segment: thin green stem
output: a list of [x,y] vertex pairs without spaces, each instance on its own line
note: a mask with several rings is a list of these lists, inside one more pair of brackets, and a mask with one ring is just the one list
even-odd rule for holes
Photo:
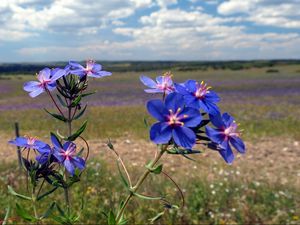
[[33,186],[32,191],[32,204],[35,218],[37,219],[37,223],[35,224],[39,224],[39,219],[37,211],[36,206],[37,197],[35,191],[36,193],[36,188],[37,187]]
[[[147,169],[138,180],[135,186],[134,186],[129,194],[125,200],[116,218],[116,224],[118,224],[130,200],[134,195],[134,194],[140,187],[151,172],[149,169]],[[160,159],[166,150],[167,149],[167,145],[163,145],[161,148],[159,153],[157,154],[156,155],[154,159],[150,164],[149,166],[150,168],[155,166],[156,164]]]

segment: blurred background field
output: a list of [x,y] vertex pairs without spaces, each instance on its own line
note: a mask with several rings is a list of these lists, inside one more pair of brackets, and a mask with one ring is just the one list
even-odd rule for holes
[[[188,224],[192,223],[227,224],[238,223],[279,224],[296,224],[300,222],[300,66],[298,61],[273,62],[269,61],[250,62],[182,63],[178,62],[160,63],[135,63],[130,62],[118,63],[107,63],[107,68],[113,71],[113,76],[95,80],[91,79],[89,90],[98,90],[96,94],[85,99],[88,105],[86,118],[89,122],[84,136],[91,142],[91,160],[85,173],[84,180],[75,190],[72,200],[79,210],[82,197],[87,204],[81,216],[83,221],[91,223],[105,221],[101,211],[117,203],[120,198],[124,198],[125,193],[119,191],[122,187],[117,171],[113,155],[106,146],[107,139],[111,138],[117,149],[121,154],[136,178],[144,169],[143,165],[154,156],[155,145],[148,141],[148,131],[143,122],[143,117],[152,122],[144,107],[147,100],[154,97],[143,92],[144,87],[139,80],[139,75],[144,74],[153,78],[167,71],[171,70],[174,75],[173,79],[177,82],[182,82],[188,79],[204,80],[221,96],[220,108],[233,114],[243,130],[243,137],[246,142],[248,153],[244,156],[238,156],[232,165],[226,165],[217,152],[196,147],[204,152],[194,157],[196,163],[179,156],[164,156],[165,169],[176,181],[183,190],[186,200],[184,210],[170,210],[157,224]],[[53,109],[53,105],[44,95],[32,100],[22,89],[23,83],[36,78],[24,66],[11,71],[9,65],[2,65],[0,79],[0,118],[1,162],[0,171],[1,175],[0,210],[1,218],[5,213],[5,209],[9,203],[13,204],[16,200],[7,194],[7,183],[20,192],[25,191],[24,179],[24,175],[17,176],[15,148],[6,143],[14,137],[14,122],[19,122],[22,135],[37,136],[49,143],[49,130],[64,133],[65,129],[62,123],[54,121],[44,112],[42,108]],[[180,197],[175,187],[164,177],[155,176],[142,192],[152,195],[166,194],[169,199],[180,206]],[[143,203],[135,201],[131,204],[128,216],[132,224],[138,224],[154,216],[158,209],[163,207],[156,202],[147,201]],[[53,199],[59,202],[63,196],[54,194]],[[13,211],[12,222],[20,221]],[[75,124],[80,126],[81,120]],[[41,211],[45,210],[42,205]]]

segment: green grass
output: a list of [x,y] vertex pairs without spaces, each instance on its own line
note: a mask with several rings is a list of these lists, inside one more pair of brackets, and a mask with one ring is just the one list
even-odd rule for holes
[[[232,104],[223,106],[224,111],[234,112],[233,114],[238,120],[244,130],[244,139],[249,140],[255,138],[280,136],[285,137],[291,137],[296,139],[300,139],[300,116],[300,108],[296,106],[282,104],[278,106],[260,106],[249,104]],[[84,135],[88,139],[92,139],[115,138],[125,136],[131,136],[137,138],[148,139],[148,130],[143,122],[143,118],[149,119],[149,123],[154,122],[148,114],[143,106],[112,106],[110,107],[92,107],[87,110],[87,116],[74,123],[74,129],[79,128],[83,120],[88,119],[88,127]],[[4,133],[13,137],[14,133],[14,122],[19,121],[22,135],[32,135],[42,137],[49,137],[49,131],[58,131],[63,134],[66,127],[63,122],[56,121],[42,110],[20,110],[13,113],[9,111],[0,111],[0,133]]]
[[[295,222],[300,213],[300,203],[297,199],[300,193],[299,190],[287,186],[257,182],[249,180],[241,175],[237,175],[228,169],[225,169],[224,173],[216,175],[214,179],[207,180],[207,174],[202,174],[196,178],[177,175],[175,177],[184,192],[185,198],[185,206],[179,210],[167,210],[161,220],[156,223],[161,224],[231,224],[235,223],[242,224],[251,224],[255,223],[264,224],[268,223],[273,224],[284,224]],[[80,213],[81,203],[83,199],[85,207],[81,213],[80,221],[86,224],[105,224],[105,218],[102,212],[107,212],[111,207],[117,208],[119,202],[126,196],[126,192],[116,171],[108,168],[103,161],[94,159],[89,164],[80,183],[76,184],[70,189],[72,194],[71,200],[73,209]],[[15,176],[17,172],[15,164],[1,164],[0,197],[0,215],[3,219],[5,213],[4,209],[9,205],[13,208],[10,218],[15,222],[23,222],[16,214],[14,208],[16,201],[31,213],[31,207],[23,200],[19,200],[7,194],[6,184],[11,184],[18,193],[26,194],[25,175]],[[126,216],[129,220],[129,224],[135,224],[148,223],[148,219],[165,210],[159,201],[135,199],[130,203]],[[146,183],[141,190],[141,193],[153,196],[165,196],[172,204],[181,205],[181,199],[176,188],[161,175],[153,175]],[[62,189],[54,193],[46,201],[42,201],[38,206],[38,211],[41,215],[50,203],[54,201],[64,207]],[[142,170],[135,170],[135,175],[140,174]],[[46,220],[45,224],[51,221]]]

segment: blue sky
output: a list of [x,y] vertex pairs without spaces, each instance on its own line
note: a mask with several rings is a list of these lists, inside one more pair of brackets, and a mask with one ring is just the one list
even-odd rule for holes
[[95,59],[100,60],[226,60],[269,59],[300,59],[300,0],[148,0],[0,0],[0,62],[37,62],[50,61]]

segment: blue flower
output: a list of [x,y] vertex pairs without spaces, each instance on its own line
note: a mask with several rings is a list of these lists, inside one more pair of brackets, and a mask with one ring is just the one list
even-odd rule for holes
[[162,76],[158,76],[156,79],[156,82],[150,78],[146,76],[141,76],[140,79],[142,83],[146,86],[150,88],[151,89],[145,89],[145,92],[150,93],[163,93],[168,94],[172,92],[174,92],[174,87],[172,79],[172,75],[169,71]]
[[51,135],[51,139],[54,146],[53,149],[53,153],[54,157],[58,160],[58,162],[62,164],[71,175],[74,175],[76,167],[77,168],[82,171],[85,167],[85,160],[78,156],[77,157],[76,150],[76,145],[72,142],[67,142],[62,146],[59,142],[54,135]]
[[189,80],[182,84],[175,84],[176,91],[183,95],[186,102],[187,106],[192,107],[197,109],[201,109],[210,114],[215,114],[219,113],[219,109],[216,103],[220,101],[220,99],[218,95],[214,92],[209,90],[210,88],[202,81],[200,84],[194,80]]
[[23,87],[24,90],[27,91],[32,98],[37,96],[44,92],[46,89],[50,91],[52,91],[56,86],[56,80],[58,80],[58,79],[66,74],[66,71],[62,69],[57,68],[53,69],[46,68],[42,70],[41,70],[37,76],[38,81],[30,81],[25,83]]
[[41,141],[40,141],[33,137],[17,137],[16,139],[9,141],[9,143],[15,145],[19,147],[25,147],[23,148],[33,149],[37,150],[42,149],[48,146],[47,144]]
[[217,144],[220,149],[219,151],[221,155],[227,163],[232,163],[234,159],[234,155],[233,153],[230,145],[232,145],[237,151],[241,153],[245,153],[246,149],[244,144],[240,137],[240,133],[241,134],[238,130],[238,126],[234,120],[234,118],[227,113],[225,113],[221,116],[220,114],[212,115],[210,115],[210,119],[212,123],[216,128],[216,129],[206,126],[206,133],[209,138],[215,143]]
[[91,60],[88,60],[86,64],[86,67],[84,67],[78,63],[73,61],[70,61],[69,63],[70,67],[68,68],[70,73],[73,74],[80,76],[81,78],[85,76],[98,78],[112,75],[112,73],[110,72],[104,71],[103,72],[102,67],[100,64],[96,64],[95,61]]
[[165,103],[158,99],[150,100],[147,104],[147,109],[150,114],[160,122],[153,124],[150,130],[150,139],[157,144],[167,144],[173,137],[174,142],[178,145],[188,149],[192,148],[196,141],[196,135],[190,127],[196,127],[201,121],[201,116],[199,111],[193,108],[189,107],[185,107],[184,103],[183,96],[177,93],[170,93],[166,98]]
[[50,161],[50,159],[53,154],[52,150],[49,145],[48,145],[43,148],[38,149],[38,151],[40,154],[36,156],[36,160],[41,164],[44,164]]

